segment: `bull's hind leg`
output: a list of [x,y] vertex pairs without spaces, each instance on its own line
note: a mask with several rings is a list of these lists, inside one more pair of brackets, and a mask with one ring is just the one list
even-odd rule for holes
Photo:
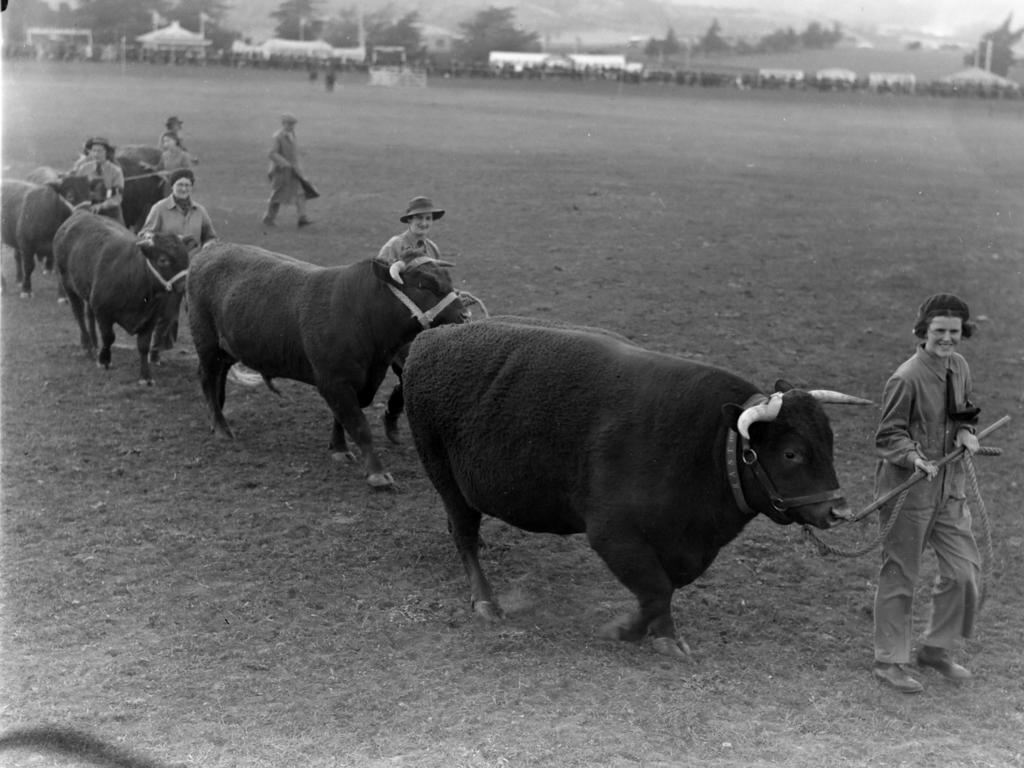
[[668,575],[659,563],[658,555],[641,536],[624,535],[622,531],[587,530],[589,544],[597,552],[620,582],[630,590],[638,600],[638,610],[610,622],[601,628],[600,633],[602,637],[638,642],[650,633],[655,651],[674,658],[686,659],[691,652],[686,643],[678,638],[671,612],[671,604],[674,587]]
[[80,330],[80,344],[90,359],[95,358],[95,343],[86,326],[84,302],[78,294],[69,291],[67,294],[68,302]]
[[442,493],[448,515],[449,529],[466,573],[470,586],[472,610],[487,621],[498,621],[501,617],[501,610],[480,564],[479,559],[481,513],[469,506],[457,489]]
[[226,396],[226,381],[228,373],[235,360],[218,347],[210,349],[206,348],[197,348],[199,362],[198,371],[201,386],[210,416],[211,430],[217,438],[233,439],[233,434],[223,414],[223,408]]

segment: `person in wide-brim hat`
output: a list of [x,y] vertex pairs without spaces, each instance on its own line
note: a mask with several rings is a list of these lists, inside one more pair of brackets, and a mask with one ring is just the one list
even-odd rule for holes
[[95,137],[91,137],[86,140],[83,147],[83,154],[88,155],[94,145],[99,145],[103,146],[109,159],[113,159],[115,152],[115,148],[106,138],[97,136]]
[[408,204],[405,211],[399,219],[401,222],[406,223],[413,217],[426,214],[431,214],[433,220],[437,220],[443,217],[445,213],[444,209],[435,207],[432,201],[429,197],[419,196],[411,199]]

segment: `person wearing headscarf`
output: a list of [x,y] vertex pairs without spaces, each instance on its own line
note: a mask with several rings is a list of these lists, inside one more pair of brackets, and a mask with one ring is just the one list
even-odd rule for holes
[[217,237],[210,216],[204,207],[193,200],[192,195],[195,183],[195,176],[193,170],[186,168],[181,168],[171,172],[168,179],[171,189],[171,194],[153,205],[139,233],[141,237],[148,233],[160,233],[175,234],[181,236],[189,249],[193,251]]
[[[139,233],[140,240],[157,233],[179,235],[192,255],[205,244],[217,237],[211,218],[204,207],[192,199],[195,180],[194,172],[190,169],[177,169],[171,173],[168,180],[171,188],[171,194],[153,205]],[[154,333],[154,351],[171,349],[177,338],[178,327],[177,308],[173,308],[173,316],[160,319]]]
[[913,355],[890,376],[884,388],[882,414],[874,437],[878,459],[875,477],[876,499],[901,485],[917,471],[928,478],[910,487],[899,511],[894,500],[880,509],[880,524],[884,528],[894,513],[899,515],[884,540],[874,606],[874,677],[904,693],[919,693],[924,686],[906,670],[911,658],[914,595],[926,546],[936,553],[939,574],[932,591],[930,617],[915,658],[919,668],[932,668],[949,681],[960,682],[973,677],[969,670],[954,661],[952,655],[963,640],[971,636],[979,599],[980,555],[971,527],[971,514],[965,496],[965,469],[961,460],[939,466],[937,462],[960,446],[973,455],[980,447],[974,430],[980,410],[971,404],[972,380],[968,364],[957,348],[962,339],[971,338],[974,328],[967,303],[953,294],[935,294],[920,304],[913,331],[919,342]]

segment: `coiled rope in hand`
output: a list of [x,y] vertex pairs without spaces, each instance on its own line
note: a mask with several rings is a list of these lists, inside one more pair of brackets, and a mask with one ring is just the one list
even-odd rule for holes
[[[890,516],[874,539],[865,545],[851,550],[822,541],[810,526],[803,526],[804,539],[816,544],[819,556],[834,555],[845,557],[858,557],[872,551],[883,542],[897,521],[911,486],[923,479],[926,475],[918,470],[905,482],[889,493],[874,502],[858,514],[844,522],[855,522],[883,506],[896,497]],[[994,572],[994,549],[992,541],[992,527],[980,489],[973,459],[964,448],[960,447],[937,462],[938,467],[962,458],[971,486],[971,491],[978,514],[983,549],[982,554],[981,594],[980,601],[983,606],[987,593],[987,586]],[[1010,419],[1008,414],[977,434],[980,439],[1008,423]],[[995,447],[980,447],[976,454],[992,456],[1002,455],[1002,450]]]

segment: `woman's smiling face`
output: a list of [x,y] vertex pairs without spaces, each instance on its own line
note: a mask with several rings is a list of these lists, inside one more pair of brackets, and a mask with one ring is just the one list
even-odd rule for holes
[[962,337],[962,321],[960,317],[938,316],[931,319],[926,333],[924,348],[926,352],[941,358],[946,358],[953,354]]
[[420,237],[425,236],[431,227],[433,220],[433,215],[429,213],[419,214],[410,217],[408,221],[410,230],[415,236]]

